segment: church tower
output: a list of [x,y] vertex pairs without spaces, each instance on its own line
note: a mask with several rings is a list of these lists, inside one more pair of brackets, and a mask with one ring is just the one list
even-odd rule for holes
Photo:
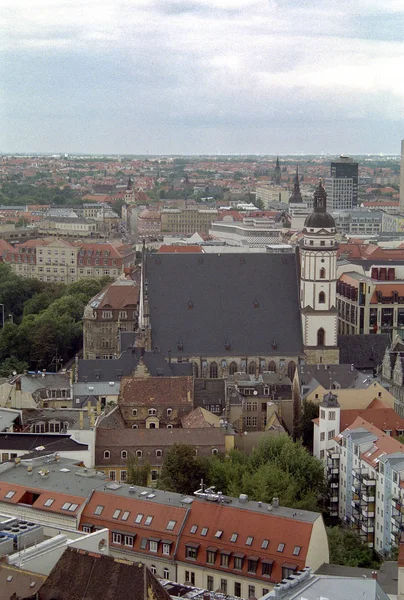
[[294,185],[292,194],[289,199],[289,203],[302,203],[302,195],[300,189],[298,166],[296,166],[296,173],[294,179]]
[[276,165],[274,171],[274,182],[276,185],[280,185],[281,183],[281,172],[279,160],[279,157],[277,157],[276,161]]
[[338,314],[336,306],[336,267],[338,243],[335,238],[336,233],[334,219],[326,210],[326,193],[321,180],[314,194],[313,212],[306,218],[303,231],[303,239],[300,244],[301,289],[300,293],[303,339],[307,364],[339,364],[339,350],[337,344],[338,320]]

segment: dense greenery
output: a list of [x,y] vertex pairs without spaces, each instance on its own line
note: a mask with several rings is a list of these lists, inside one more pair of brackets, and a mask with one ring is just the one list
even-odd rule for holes
[[311,452],[313,451],[313,424],[312,420],[319,417],[319,405],[314,403],[310,401],[305,400],[303,403],[301,415],[296,427],[295,436],[302,440],[303,445]]
[[130,455],[127,460],[127,483],[134,485],[143,486],[147,486],[148,484],[151,469],[149,463],[147,462],[141,465],[140,465],[138,460],[136,456]]
[[371,568],[377,568],[381,565],[374,550],[367,546],[354,531],[335,526],[327,529],[329,543],[330,557],[330,563],[334,564],[343,565],[354,567]]
[[282,505],[301,509],[316,510],[321,509],[325,492],[324,472],[322,463],[310,455],[300,442],[293,442],[287,435],[276,437],[269,437],[263,440],[249,457],[237,450],[231,451],[228,458],[220,455],[204,458],[196,457],[192,446],[177,444],[172,447],[165,458],[159,483],[159,487],[182,493],[192,493],[199,485],[201,478],[209,485],[213,485],[225,494],[235,496],[245,492],[251,499],[270,503],[275,496]]
[[20,278],[11,271],[9,265],[0,264],[0,304],[4,304],[4,325],[0,334],[0,374],[7,377],[13,370],[21,372],[23,368],[56,370],[57,365],[70,359],[82,347],[82,318],[84,308],[89,299],[101,290],[110,279],[104,278],[99,280],[85,279],[69,285],[48,283],[33,279]]
[[56,187],[50,187],[43,185],[35,185],[24,183],[18,183],[13,181],[9,181],[3,183],[0,189],[0,205],[19,205],[36,204],[40,205],[51,204],[72,206],[83,203],[78,193],[67,186],[62,188]]

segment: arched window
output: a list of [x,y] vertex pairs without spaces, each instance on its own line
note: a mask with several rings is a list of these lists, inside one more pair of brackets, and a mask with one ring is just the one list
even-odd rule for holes
[[210,365],[210,378],[217,378],[218,376],[218,366],[216,362],[212,362]]
[[292,381],[295,373],[296,365],[294,361],[290,361],[288,365],[288,369],[287,371],[289,379]]
[[199,376],[199,368],[197,363],[195,362],[193,362],[193,374],[195,378],[198,378]]
[[230,363],[229,368],[229,375],[232,375],[236,373],[237,371],[237,363],[233,361],[233,362]]
[[121,453],[121,458],[123,459],[127,459],[127,452],[126,450],[122,450]]
[[157,428],[156,427],[156,423],[152,422],[148,424],[148,428],[153,429]]
[[150,567],[150,570],[153,575],[155,575],[157,571],[156,566],[152,564]]
[[319,295],[319,303],[325,303],[325,294],[324,292],[320,292]]
[[110,457],[110,452],[109,450],[105,450],[104,453],[104,457],[105,459],[109,459]]
[[256,370],[256,365],[254,361],[252,361],[249,363],[248,370],[248,374],[250,374],[254,375]]
[[138,427],[138,425],[137,424],[133,424],[132,427],[133,429],[137,429]]
[[325,344],[325,332],[323,328],[320,328],[317,333],[317,345],[320,346],[324,346]]
[[270,361],[268,365],[268,370],[271,372],[276,372],[277,370],[276,363],[274,361]]
[[140,450],[136,450],[136,457],[141,458],[142,456],[142,451]]
[[321,279],[325,279],[326,275],[326,273],[325,268],[321,268],[320,271],[320,277]]
[[136,409],[132,409],[132,416],[137,416],[137,409],[135,408]]
[[212,451],[212,455],[216,455],[218,454],[218,450],[215,448],[213,448]]
[[161,449],[157,449],[156,452],[156,457],[162,457],[162,451]]

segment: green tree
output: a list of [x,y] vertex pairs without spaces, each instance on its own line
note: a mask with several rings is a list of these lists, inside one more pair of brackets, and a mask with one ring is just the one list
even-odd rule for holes
[[14,373],[20,374],[27,370],[29,366],[26,362],[18,360],[15,356],[11,356],[4,360],[0,365],[0,377],[8,377]]
[[137,457],[133,455],[129,455],[127,461],[127,481],[129,484],[141,486],[147,486],[149,482],[150,470],[150,464],[147,462],[141,465]]
[[327,528],[330,556],[330,564],[344,565],[353,567],[372,568],[377,568],[380,564],[375,552],[364,543],[361,540],[355,531],[342,528],[338,526]]
[[265,206],[264,203],[261,198],[256,198],[258,199],[255,199],[254,203],[257,208],[263,211],[265,210]]
[[161,489],[168,489],[175,492],[185,494],[191,494],[200,487],[200,483],[201,479],[206,480],[209,472],[209,460],[195,456],[195,448],[185,444],[174,444],[167,453],[162,468],[158,486]]
[[313,429],[314,431],[313,419],[318,418],[319,414],[319,405],[314,403],[310,401],[305,400],[303,404],[301,416],[297,424],[296,431],[296,437],[301,439],[304,446],[312,453],[313,447]]

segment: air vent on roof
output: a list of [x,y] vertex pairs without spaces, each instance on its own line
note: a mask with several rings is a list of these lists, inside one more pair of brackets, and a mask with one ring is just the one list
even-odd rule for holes
[[188,497],[188,496],[184,498],[181,501],[181,503],[187,504],[191,504],[194,500],[192,497]]
[[106,486],[106,488],[112,490],[116,490],[122,487],[121,485],[115,482],[112,483]]
[[144,496],[143,497],[147,495],[149,493],[146,491],[144,491],[140,493],[140,496]]
[[113,380],[112,383],[110,380],[109,385],[111,386],[115,385],[114,384]]
[[240,494],[239,497],[239,502],[242,503],[247,503],[249,499],[247,494]]
[[130,486],[128,491],[130,492],[128,493],[134,493],[136,492],[136,488],[134,486]]
[[152,494],[148,494],[146,497],[149,499],[153,499],[152,498],[156,497],[156,494],[150,493]]

